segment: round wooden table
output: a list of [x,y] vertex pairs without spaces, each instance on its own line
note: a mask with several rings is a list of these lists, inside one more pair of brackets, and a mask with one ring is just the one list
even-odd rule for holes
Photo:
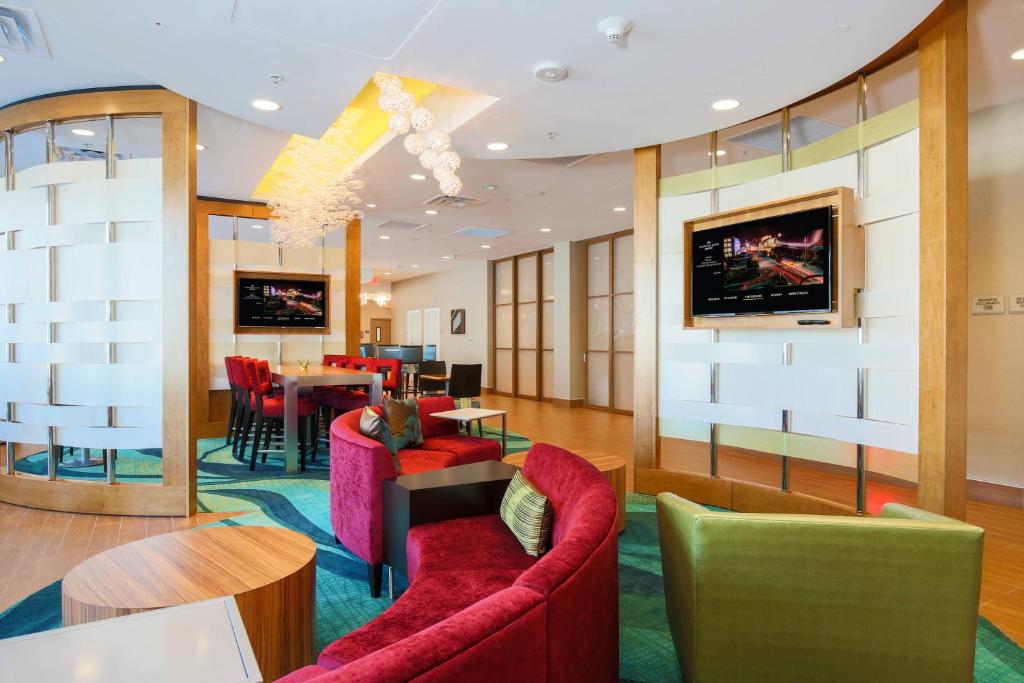
[[188,530],[155,536],[110,549],[79,564],[67,574],[62,585],[63,623],[67,626],[225,596],[234,595],[264,679],[272,681],[314,661],[316,546],[306,535],[275,527],[230,526]]
[[[626,461],[618,456],[603,453],[588,451],[576,451],[575,453],[592,464],[606,477],[613,488],[618,502],[618,526],[620,534],[625,528],[626,524],[625,502],[626,484]],[[526,451],[505,457],[503,462],[522,468],[526,458]]]

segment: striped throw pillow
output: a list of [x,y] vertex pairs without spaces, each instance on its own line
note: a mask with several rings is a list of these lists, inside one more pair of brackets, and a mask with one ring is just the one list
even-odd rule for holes
[[501,504],[499,513],[502,520],[521,544],[527,554],[539,558],[547,549],[551,531],[553,512],[549,499],[534,488],[520,471],[515,473],[506,491]]

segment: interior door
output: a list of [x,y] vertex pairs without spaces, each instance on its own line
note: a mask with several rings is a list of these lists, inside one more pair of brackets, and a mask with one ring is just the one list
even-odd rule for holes
[[370,323],[370,339],[371,343],[387,345],[391,345],[391,320],[387,319],[371,318]]

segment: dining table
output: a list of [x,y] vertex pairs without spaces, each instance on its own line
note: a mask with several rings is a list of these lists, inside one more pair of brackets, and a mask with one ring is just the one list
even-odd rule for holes
[[298,449],[299,442],[298,425],[298,398],[302,389],[320,386],[370,386],[369,400],[371,405],[381,405],[383,396],[382,375],[378,373],[319,364],[286,363],[277,366],[272,372],[273,382],[284,388],[285,410],[284,458],[286,473],[292,474],[298,471],[299,456]]

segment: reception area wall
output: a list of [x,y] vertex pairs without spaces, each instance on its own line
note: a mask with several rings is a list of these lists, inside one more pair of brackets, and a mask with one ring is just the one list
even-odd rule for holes
[[[178,515],[194,510],[194,443],[191,437],[189,333],[193,314],[190,271],[194,258],[191,246],[194,194],[195,104],[163,89],[128,89],[40,98],[0,110],[0,127],[4,132],[4,182],[0,197],[0,230],[5,248],[0,253],[0,302],[5,308],[0,361],[0,440],[5,443],[5,462],[0,481],[0,500],[35,507],[81,512]],[[159,452],[161,474],[153,484],[118,482],[118,452],[128,449]],[[75,480],[61,470],[66,448],[99,450],[106,475],[98,481]],[[21,472],[15,459],[37,453],[45,460],[44,475]]]

